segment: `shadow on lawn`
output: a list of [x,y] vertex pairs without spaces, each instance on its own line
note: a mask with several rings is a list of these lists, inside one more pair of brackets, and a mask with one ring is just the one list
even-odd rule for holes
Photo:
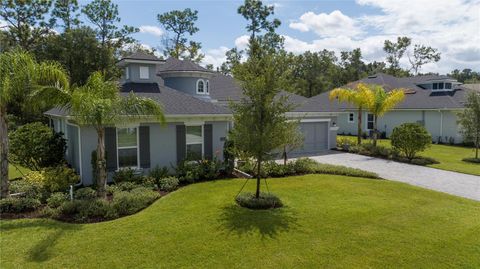
[[[43,239],[36,242],[27,253],[28,255],[27,260],[35,262],[42,262],[46,261],[50,259],[55,255],[52,249],[57,243],[60,238],[66,233],[76,231],[80,229],[82,225],[74,224],[68,224],[49,221],[47,220],[36,219],[34,220],[30,220],[20,223],[12,221],[8,221],[4,222],[0,225],[0,229],[4,232],[11,230],[20,229],[42,229],[45,231],[41,233]],[[27,233],[30,231],[26,230],[23,232]],[[34,242],[36,240],[31,240]]]
[[274,238],[281,232],[285,232],[291,229],[297,229],[298,227],[297,219],[293,211],[289,208],[285,208],[266,210],[253,210],[242,208],[236,205],[231,205],[223,208],[223,212],[220,217],[220,221],[223,225],[223,227],[228,229],[228,231],[237,233],[239,236],[251,232],[258,232],[263,238],[267,237]]

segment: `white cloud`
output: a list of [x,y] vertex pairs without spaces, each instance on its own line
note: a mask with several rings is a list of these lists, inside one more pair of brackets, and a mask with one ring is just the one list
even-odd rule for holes
[[139,27],[140,33],[150,34],[156,36],[161,36],[165,33],[164,32],[160,27],[148,25],[143,25]]
[[7,22],[3,20],[0,19],[0,29],[8,26]]
[[355,20],[345,15],[339,10],[335,10],[329,14],[325,13],[316,14],[310,11],[305,13],[300,17],[298,21],[291,22],[289,26],[290,28],[302,31],[302,32],[313,31],[318,35],[322,37],[329,37],[341,35],[348,36],[355,36],[361,34],[362,32]]
[[[422,44],[436,48],[441,52],[441,60],[436,63],[431,63],[424,66],[420,72],[432,72],[447,73],[456,68],[471,68],[477,70],[480,65],[480,0],[404,0],[400,1],[378,0],[356,0],[357,4],[380,10],[373,14],[351,17],[346,16],[339,11],[335,11],[329,14],[308,12],[304,14],[297,20],[290,23],[290,28],[305,32],[312,31],[319,35],[317,39],[307,42],[285,35],[285,48],[297,54],[306,50],[318,51],[323,49],[334,50],[337,54],[343,50],[351,50],[355,48],[361,48],[365,61],[384,60],[383,43],[386,39],[395,41],[398,35],[412,37],[412,44]],[[404,68],[410,66],[406,57],[401,62]]]
[[235,46],[241,50],[243,50],[248,47],[249,39],[250,37],[247,35],[243,35],[237,38],[236,38],[235,42]]
[[210,49],[205,52],[205,56],[201,63],[204,65],[211,64],[215,67],[213,68],[220,67],[223,62],[225,62],[226,58],[225,53],[230,49],[224,46],[215,49]]

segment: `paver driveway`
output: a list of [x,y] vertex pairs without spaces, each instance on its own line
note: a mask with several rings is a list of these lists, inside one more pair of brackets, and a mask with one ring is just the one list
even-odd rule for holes
[[347,166],[377,173],[383,178],[402,182],[426,188],[480,201],[480,176],[469,175],[455,172],[447,171],[426,167],[401,163],[365,156],[355,154],[331,152],[330,154],[315,156],[308,157],[322,163],[334,164]]

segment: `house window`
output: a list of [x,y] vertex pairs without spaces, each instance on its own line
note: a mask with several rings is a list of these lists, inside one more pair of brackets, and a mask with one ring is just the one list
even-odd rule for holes
[[452,89],[452,83],[445,83],[445,89]]
[[438,83],[438,89],[444,89],[444,83],[442,82],[440,83]]
[[201,159],[203,155],[203,128],[200,124],[199,126],[186,126],[186,155],[187,159]]
[[354,113],[349,113],[348,123],[349,121],[349,123],[353,123],[354,121]]
[[197,90],[196,89],[197,94],[204,94],[205,92],[205,82],[201,79],[200,78],[197,82],[197,86],[196,88]]
[[209,94],[209,80],[206,80],[205,85],[206,94]]
[[374,120],[375,118],[373,114],[368,114],[367,117],[367,129],[369,130],[373,130],[374,128]]
[[438,83],[433,83],[432,87],[434,91],[435,90],[438,89]]
[[139,77],[140,75],[140,79],[149,79],[149,68],[146,66],[140,66],[139,68],[140,72]]
[[129,67],[126,67],[125,70],[125,77],[128,81],[129,77]]
[[117,128],[117,160],[119,168],[137,168],[139,163],[138,142],[138,128],[135,127],[131,128]]

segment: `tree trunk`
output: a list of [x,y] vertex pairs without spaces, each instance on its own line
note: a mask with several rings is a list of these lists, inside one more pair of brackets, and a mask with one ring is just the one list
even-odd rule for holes
[[358,126],[357,133],[357,141],[358,145],[360,145],[362,141],[362,109],[360,106],[358,109],[358,123],[357,128]]
[[261,165],[262,161],[260,157],[258,160],[257,158],[257,179],[256,190],[255,197],[258,199],[260,195],[260,191],[261,175]]
[[285,167],[287,164],[287,155],[286,146],[284,146],[283,157]]
[[6,116],[7,116],[6,109],[5,107],[1,107],[0,110],[0,163],[1,161],[0,168],[0,200],[9,196],[9,189],[8,166],[8,128]]
[[374,126],[373,141],[373,146],[376,147],[377,145],[377,140],[378,136],[377,138],[378,133],[377,126],[378,122],[377,121],[377,116],[374,115]]
[[105,143],[104,139],[105,135],[105,131],[104,127],[101,127],[97,129],[98,140],[97,149],[97,174],[98,172],[97,179],[97,196],[103,198],[107,197],[106,196],[105,187],[106,187],[107,177],[106,167],[105,150]]

